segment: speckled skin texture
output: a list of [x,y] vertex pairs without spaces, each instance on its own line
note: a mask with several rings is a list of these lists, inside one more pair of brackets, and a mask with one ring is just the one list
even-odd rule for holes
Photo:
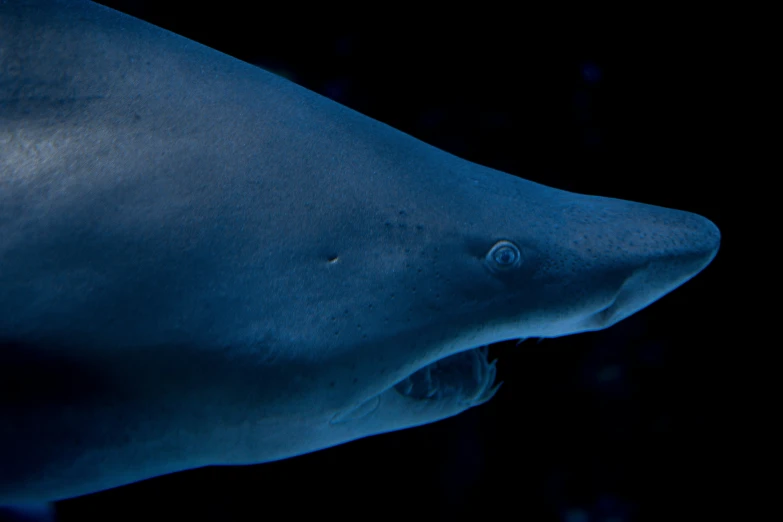
[[[663,296],[705,268],[718,250],[719,233],[712,223],[694,214],[637,203],[570,193],[516,178],[454,157],[260,69],[91,2],[9,1],[0,4],[0,464],[0,504],[65,498],[203,465],[266,462],[305,453],[373,434],[419,425],[454,415],[491,397],[494,371],[480,345],[520,337],[551,337],[605,328]],[[511,264],[491,254],[501,241],[510,243]]]

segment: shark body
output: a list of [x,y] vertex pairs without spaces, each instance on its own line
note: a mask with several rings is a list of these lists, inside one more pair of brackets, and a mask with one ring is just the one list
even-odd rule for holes
[[610,327],[679,286],[710,264],[718,249],[721,234],[709,220],[691,213],[627,201],[571,193],[531,182],[457,158],[265,71],[148,24],[87,1],[7,0],[0,8],[0,505],[58,500],[118,486],[154,476],[207,465],[261,463],[307,453],[366,436],[438,421],[490,399],[494,392],[494,370],[480,346],[507,339],[560,336]]

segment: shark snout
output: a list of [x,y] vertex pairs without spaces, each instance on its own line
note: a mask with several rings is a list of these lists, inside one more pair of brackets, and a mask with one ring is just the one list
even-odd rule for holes
[[592,320],[597,328],[604,328],[612,325],[654,302],[678,287],[702,271],[716,256],[720,243],[720,231],[710,220],[696,214],[645,205],[640,205],[635,220],[626,233],[610,238],[613,251],[614,261],[624,274],[619,287],[607,306],[593,315]]

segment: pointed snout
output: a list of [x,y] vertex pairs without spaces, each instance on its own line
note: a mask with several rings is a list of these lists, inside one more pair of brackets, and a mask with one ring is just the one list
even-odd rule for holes
[[[606,307],[595,313],[591,319],[595,327],[602,328],[610,326],[647,306],[675,289],[702,271],[716,256],[720,243],[720,231],[710,220],[692,213],[623,201],[617,203],[617,208],[604,213],[606,221],[603,225],[592,223],[598,227],[593,245],[593,254],[605,262],[620,268],[620,285],[614,297]],[[622,215],[626,217],[615,221]]]

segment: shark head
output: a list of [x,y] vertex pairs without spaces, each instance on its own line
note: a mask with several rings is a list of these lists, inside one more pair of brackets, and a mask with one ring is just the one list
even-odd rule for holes
[[710,221],[693,214],[633,202],[576,194],[538,184],[460,159],[260,69],[91,2],[34,1],[4,3],[0,13],[0,69],[8,72],[0,85],[0,342],[0,441],[0,504],[65,498],[208,464],[258,463],[294,456],[370,435],[431,422],[453,415],[492,397],[495,371],[481,346],[507,339],[560,336],[609,327],[658,299],[701,271],[717,253],[720,233]]
[[[494,365],[488,364],[482,345],[517,338],[562,336],[607,328],[663,297],[704,269],[718,252],[721,234],[711,221],[692,213],[623,200],[566,192],[480,166],[417,143],[415,152],[400,144],[400,162],[394,161],[395,148],[385,148],[383,160],[350,183],[338,183],[343,189],[327,214],[317,214],[306,228],[317,231],[312,243],[323,242],[322,255],[295,255],[305,266],[296,274],[317,273],[299,288],[299,297],[319,311],[313,318],[324,354],[350,348],[349,362],[338,357],[334,366],[346,383],[358,379],[356,393],[336,415],[331,424],[350,433],[377,432],[431,422],[488,400],[493,394]],[[396,131],[389,130],[388,143],[397,140]],[[391,157],[394,171],[383,170]],[[361,371],[342,372],[359,364]]]

